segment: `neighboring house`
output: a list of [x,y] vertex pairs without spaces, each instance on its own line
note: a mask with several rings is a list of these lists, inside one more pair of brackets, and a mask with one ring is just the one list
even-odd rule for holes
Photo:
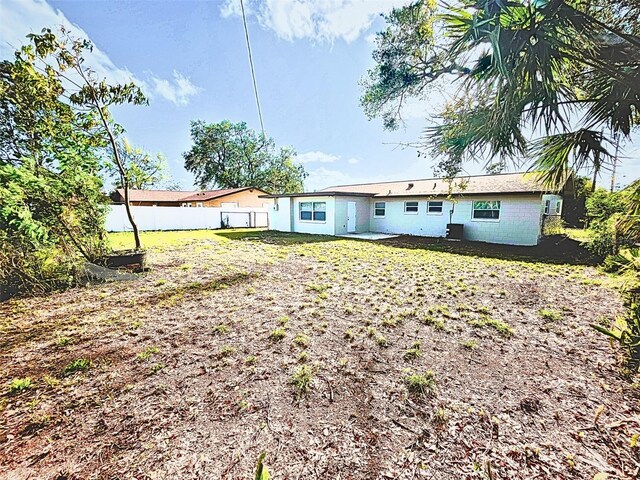
[[[181,191],[159,190],[129,190],[129,196],[130,204],[134,206],[164,206],[187,207],[211,207],[234,208],[242,207],[267,208],[271,205],[271,201],[266,200],[261,196],[268,195],[265,191],[251,187],[227,189],[205,191]],[[114,204],[124,203],[124,190],[120,187],[110,196]]]
[[289,232],[335,235],[370,232],[440,237],[447,236],[448,224],[457,224],[450,231],[460,233],[464,239],[494,243],[518,245],[536,245],[541,237],[545,215],[560,216],[564,197],[545,188],[529,174],[514,173],[510,174],[485,175],[456,178],[451,182],[441,179],[429,179],[336,186],[316,192],[264,196],[274,199],[270,219],[270,229]]

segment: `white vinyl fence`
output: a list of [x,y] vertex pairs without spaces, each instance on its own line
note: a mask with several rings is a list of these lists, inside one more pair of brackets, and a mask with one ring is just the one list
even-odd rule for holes
[[[224,227],[232,228],[255,227],[268,227],[268,208],[227,208],[207,207],[197,208],[175,207],[131,206],[132,213],[140,231],[151,230],[177,230],[218,229]],[[128,219],[124,205],[111,205],[106,221],[106,230],[112,232],[131,231],[131,226]]]

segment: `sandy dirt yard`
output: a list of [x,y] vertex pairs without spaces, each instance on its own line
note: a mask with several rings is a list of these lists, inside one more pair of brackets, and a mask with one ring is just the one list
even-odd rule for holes
[[[150,250],[150,271],[133,281],[85,286],[39,298],[14,299],[0,304],[0,479],[252,479],[258,456],[264,451],[271,479],[633,479],[640,472],[640,388],[637,378],[624,377],[610,341],[590,327],[591,323],[609,324],[623,309],[612,279],[592,267],[532,260],[528,250],[454,246],[404,238],[374,242],[267,232],[146,232],[142,240]],[[130,238],[114,234],[114,244],[130,245]]]

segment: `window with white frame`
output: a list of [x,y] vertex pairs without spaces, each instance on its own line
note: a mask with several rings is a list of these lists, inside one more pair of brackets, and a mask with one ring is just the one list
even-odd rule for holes
[[299,215],[301,221],[309,221],[326,222],[326,202],[300,202],[300,211]]
[[407,214],[417,214],[418,212],[418,207],[419,203],[416,201],[406,201],[408,202],[404,202],[404,213]]
[[375,202],[374,205],[374,217],[385,217],[386,211],[386,202]]
[[557,201],[556,204],[556,213],[558,216],[561,212],[561,201]]
[[550,200],[546,200],[545,203],[544,209],[544,213],[545,215],[549,215],[550,211]]
[[203,203],[201,202],[197,202],[196,205],[196,207],[201,208],[203,207]]
[[501,201],[473,201],[473,207],[472,218],[478,220],[499,220],[500,216],[500,211]]
[[430,201],[428,202],[427,203],[427,213],[430,214],[442,214],[443,210],[443,201]]

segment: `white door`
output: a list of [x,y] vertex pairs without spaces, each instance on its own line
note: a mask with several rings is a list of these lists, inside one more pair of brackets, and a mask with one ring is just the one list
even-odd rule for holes
[[356,202],[349,201],[347,205],[347,232],[349,233],[356,232]]

